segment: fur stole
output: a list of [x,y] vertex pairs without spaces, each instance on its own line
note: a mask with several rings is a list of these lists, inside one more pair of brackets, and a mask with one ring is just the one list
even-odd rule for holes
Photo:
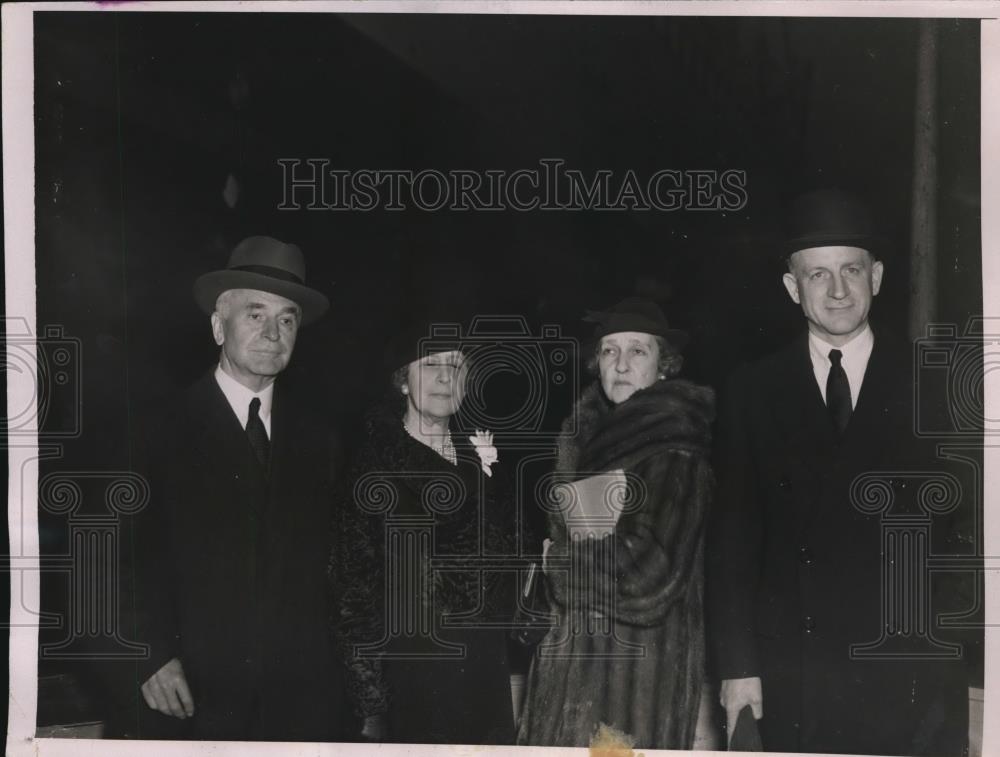
[[685,450],[707,455],[711,444],[711,425],[715,416],[713,390],[682,379],[659,380],[649,387],[637,391],[625,402],[615,406],[606,397],[598,381],[585,390],[561,428],[563,433],[558,446],[557,471],[567,476],[580,472],[597,472],[622,468],[627,470],[646,457],[670,450]]

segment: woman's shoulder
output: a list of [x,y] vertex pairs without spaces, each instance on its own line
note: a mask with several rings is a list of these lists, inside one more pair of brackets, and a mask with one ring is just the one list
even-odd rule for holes
[[646,390],[652,399],[670,406],[687,408],[694,412],[700,412],[713,417],[716,397],[714,388],[683,378],[673,378],[658,381]]
[[357,473],[373,469],[399,470],[405,465],[407,437],[400,418],[387,403],[382,402],[373,406],[365,413],[360,432],[361,438],[356,441],[352,467]]

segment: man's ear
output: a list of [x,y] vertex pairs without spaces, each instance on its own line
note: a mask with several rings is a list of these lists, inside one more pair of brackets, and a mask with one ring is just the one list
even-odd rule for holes
[[884,270],[883,262],[875,260],[872,265],[872,290],[873,296],[879,293]]
[[787,272],[783,275],[782,280],[791,299],[797,304],[801,304],[800,300],[799,291],[797,280],[793,273]]
[[213,336],[217,345],[221,346],[224,342],[224,331],[221,317],[217,311],[214,311],[211,316],[211,323]]

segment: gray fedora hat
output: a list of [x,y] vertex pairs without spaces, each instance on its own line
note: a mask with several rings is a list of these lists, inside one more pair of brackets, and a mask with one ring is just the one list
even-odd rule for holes
[[282,296],[297,303],[302,310],[302,323],[306,324],[316,320],[329,308],[328,298],[318,291],[305,286],[305,262],[301,251],[298,246],[265,236],[252,236],[241,241],[232,252],[226,269],[203,274],[194,283],[194,296],[198,305],[208,315],[214,311],[217,298],[224,291],[234,289],[254,289]]

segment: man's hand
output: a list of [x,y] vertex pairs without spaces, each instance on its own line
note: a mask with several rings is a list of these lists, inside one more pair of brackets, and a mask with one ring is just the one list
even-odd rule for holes
[[149,678],[140,689],[146,703],[150,708],[163,714],[183,719],[194,715],[194,703],[179,659],[173,658]]
[[762,693],[761,679],[757,677],[735,679],[726,679],[721,682],[720,693],[720,703],[726,712],[727,720],[727,743],[731,739],[739,713],[746,705],[750,705],[755,719],[760,720],[763,716]]

